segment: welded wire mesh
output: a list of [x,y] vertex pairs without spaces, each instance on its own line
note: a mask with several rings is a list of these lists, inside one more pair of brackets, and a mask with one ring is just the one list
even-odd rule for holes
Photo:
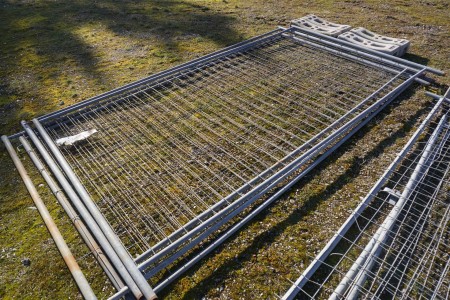
[[206,211],[210,217],[221,208],[209,209],[223,200],[223,207],[231,203],[274,174],[388,93],[405,80],[398,71],[388,70],[330,53],[282,36],[273,39],[246,50],[224,56],[184,70],[105,101],[96,103],[80,111],[65,116],[44,126],[55,140],[95,128],[96,133],[82,142],[59,148],[132,256],[136,257],[162,241],[170,244],[174,240],[170,235],[177,231],[183,233],[187,223],[201,224],[203,220],[197,216]]
[[[430,144],[430,136],[443,115],[442,110],[428,126],[422,136],[385,184],[385,188],[375,194],[374,200],[369,204],[362,215],[358,217],[352,229],[343,237],[340,243],[315,274],[301,290],[297,297],[301,299],[320,299],[329,297],[349,274],[350,266],[354,267],[358,257],[367,250],[366,246],[377,230],[383,229],[387,230],[387,238],[382,241],[378,251],[370,254],[367,261],[372,260],[373,265],[360,264],[360,273],[351,279],[344,289],[333,295],[342,298],[358,296],[363,299],[448,299],[450,295],[450,217],[449,208],[450,201],[448,192],[450,188],[449,174],[450,164],[450,132],[447,119],[430,151],[426,150],[426,146]],[[406,198],[392,227],[386,227],[386,219],[409,182],[414,187]],[[423,167],[419,177],[415,180],[410,179],[419,166]],[[420,159],[426,155],[427,159],[418,166]],[[362,274],[367,276],[364,280],[358,281]]]

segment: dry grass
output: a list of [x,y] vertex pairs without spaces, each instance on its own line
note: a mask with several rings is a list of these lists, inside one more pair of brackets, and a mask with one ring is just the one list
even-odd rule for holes
[[[313,13],[336,22],[365,27],[379,33],[411,40],[411,53],[406,58],[444,70],[449,71],[448,6],[447,1],[339,1],[212,1],[74,1],[69,4],[50,1],[3,1],[0,13],[1,42],[0,47],[0,123],[3,135],[19,131],[18,122],[54,110],[166,68],[274,28],[302,15]],[[387,110],[274,205],[169,288],[161,295],[168,298],[273,298],[289,286],[287,279],[295,279],[314,253],[322,247],[392,159],[423,116],[432,101],[423,95],[423,87],[407,91]],[[77,298],[77,290],[36,211],[28,208],[33,205],[3,148],[0,157],[0,298]],[[450,77],[440,77],[431,89],[442,92]],[[45,190],[41,189],[55,216],[59,217],[57,206]],[[26,257],[31,259],[31,267],[24,267],[19,260]]]

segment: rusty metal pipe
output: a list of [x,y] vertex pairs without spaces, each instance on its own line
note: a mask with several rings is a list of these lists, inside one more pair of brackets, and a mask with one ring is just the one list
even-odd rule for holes
[[32,181],[6,135],[1,137],[1,138],[4,143],[9,154],[13,161],[15,166],[19,173],[41,216],[57,247],[78,286],[81,293],[85,299],[97,299],[92,289],[86,279],[74,257],[57,227],[36,189]]
[[[95,221],[101,232],[106,238],[132,279],[139,289],[145,299],[150,300],[157,299],[156,295],[144,276],[138,268],[130,255],[107,221],[93,201],[83,185],[78,178],[56,145],[47,132],[37,119],[33,119],[32,121],[46,145],[54,156],[59,165],[62,169],[84,205],[88,212]],[[35,134],[30,129],[26,131]],[[26,127],[26,123],[22,123]]]
[[142,294],[113,248],[109,243],[94,219],[84,206],[76,193],[58,166],[50,155],[46,150],[44,146],[31,128],[22,120],[22,125],[26,132],[45,162],[48,166],[73,204],[95,238],[105,252],[105,253],[133,294],[136,299],[142,299]]
[[103,252],[100,247],[79,216],[62,191],[58,186],[44,166],[27,140],[22,135],[19,139],[25,150],[56,198],[63,208],[66,213],[69,217],[82,238],[114,286],[118,291],[123,289],[125,285],[119,275],[113,267],[108,259]]

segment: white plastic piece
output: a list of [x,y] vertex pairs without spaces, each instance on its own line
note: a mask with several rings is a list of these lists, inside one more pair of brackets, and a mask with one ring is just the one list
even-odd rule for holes
[[310,30],[316,31],[330,36],[337,37],[338,35],[348,31],[352,28],[348,25],[343,25],[335,23],[330,22],[311,14],[304,17],[297,19],[291,21],[291,26],[295,26]]
[[401,39],[380,35],[370,31],[362,27],[357,27],[359,28],[354,28],[349,31],[359,36],[375,42],[398,45],[402,49],[402,53],[400,53],[400,56],[404,55],[409,49],[410,45],[409,41],[405,39]]
[[383,190],[383,191],[388,193],[395,197],[399,198],[401,196],[401,192],[398,191],[398,190],[387,188],[389,187],[385,187]]
[[398,45],[379,42],[372,41],[364,37],[358,35],[352,32],[346,32],[339,35],[338,38],[344,40],[348,42],[353,43],[366,48],[378,51],[399,57],[404,54],[402,47]]
[[97,130],[95,129],[90,129],[92,130],[85,131],[75,135],[58,139],[55,142],[57,146],[62,146],[62,145],[66,146],[70,146],[77,142],[87,139],[87,138],[96,133],[97,133]]
[[388,199],[388,203],[394,206],[397,202],[400,197],[401,197],[401,193],[399,191],[391,189],[387,187],[386,187],[382,190],[390,194],[390,197]]

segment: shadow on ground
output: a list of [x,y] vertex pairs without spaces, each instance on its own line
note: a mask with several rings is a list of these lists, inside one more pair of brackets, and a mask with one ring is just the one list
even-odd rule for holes
[[[242,39],[232,27],[233,17],[221,12],[214,11],[205,6],[179,1],[117,1],[108,0],[104,1],[73,1],[69,3],[54,1],[7,1],[1,4],[0,17],[0,27],[2,31],[2,42],[0,46],[0,75],[3,79],[0,88],[0,114],[3,118],[3,129],[17,128],[12,122],[34,114],[33,109],[28,109],[28,114],[24,113],[24,101],[35,101],[33,108],[39,112],[50,100],[39,96],[38,91],[57,89],[63,85],[72,81],[92,81],[92,85],[110,89],[116,87],[112,80],[99,69],[101,63],[96,55],[92,41],[105,47],[117,42],[122,37],[136,41],[143,44],[155,42],[155,55],[177,55],[179,42],[185,40],[193,40],[197,37],[211,41],[220,47],[229,45]],[[104,36],[96,37],[96,30],[100,25],[112,36],[107,42]],[[92,32],[86,34],[87,39],[76,31],[83,27],[92,28]],[[129,45],[118,45],[125,54]],[[59,90],[54,96],[65,98]],[[80,93],[74,92],[72,97],[76,98]],[[119,73],[122,69],[112,70]],[[148,57],[144,54],[144,63]],[[149,58],[148,64],[153,64]]]

